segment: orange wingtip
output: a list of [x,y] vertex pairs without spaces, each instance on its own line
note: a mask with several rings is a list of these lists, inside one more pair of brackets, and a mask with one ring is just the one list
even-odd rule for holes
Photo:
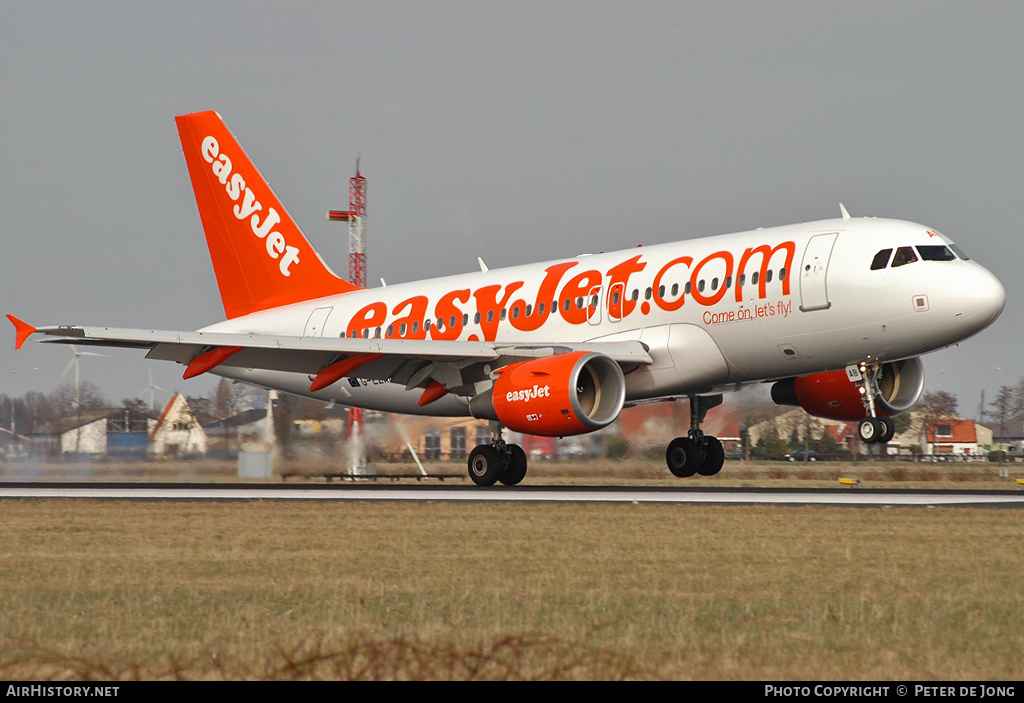
[[16,343],[15,348],[20,349],[29,336],[38,329],[10,314],[7,314],[7,318],[12,322],[16,329]]

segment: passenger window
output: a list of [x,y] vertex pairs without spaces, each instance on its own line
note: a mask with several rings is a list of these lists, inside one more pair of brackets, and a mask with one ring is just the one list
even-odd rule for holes
[[892,251],[891,247],[877,252],[871,264],[871,270],[877,270],[884,269],[887,265]]
[[894,268],[914,262],[918,260],[916,255],[912,247],[907,246],[898,248],[891,264]]

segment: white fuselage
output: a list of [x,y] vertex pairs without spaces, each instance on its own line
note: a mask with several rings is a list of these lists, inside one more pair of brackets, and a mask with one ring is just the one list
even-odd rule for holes
[[[486,341],[501,343],[557,344],[638,339],[647,346],[655,363],[626,369],[626,401],[713,392],[749,383],[834,369],[862,361],[888,361],[920,355],[960,341],[985,328],[1001,311],[1006,298],[1000,283],[984,267],[958,256],[949,260],[925,260],[871,269],[878,251],[950,244],[945,238],[921,225],[897,220],[857,218],[821,221],[712,237],[367,289],[250,314],[213,325],[203,331],[307,336]],[[422,409],[417,404],[423,389],[406,390],[404,385],[358,379],[358,374],[311,394],[309,375],[222,367],[215,372],[251,383],[355,406],[401,413],[468,415],[468,398],[449,395]]]

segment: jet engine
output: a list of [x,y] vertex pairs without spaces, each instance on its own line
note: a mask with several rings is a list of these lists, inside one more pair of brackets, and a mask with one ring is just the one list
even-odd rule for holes
[[606,356],[593,352],[571,352],[515,363],[498,370],[493,387],[470,400],[470,410],[475,417],[495,420],[513,431],[542,436],[567,436],[587,433],[607,426],[619,415],[625,400],[625,380],[618,363]]
[[[846,370],[838,370],[782,380],[772,386],[771,395],[775,404],[800,406],[811,415],[828,419],[854,421],[864,418],[867,414],[861,399],[862,395],[860,385],[849,380]],[[924,386],[924,365],[919,357],[883,364],[870,382],[875,393],[875,408],[878,415],[893,416],[911,409],[921,396]]]

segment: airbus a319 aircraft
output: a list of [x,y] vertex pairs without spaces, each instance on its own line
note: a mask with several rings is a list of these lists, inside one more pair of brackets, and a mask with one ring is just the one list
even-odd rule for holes
[[722,443],[700,431],[706,411],[722,401],[722,392],[770,381],[775,402],[797,405],[820,417],[857,421],[863,442],[889,441],[894,431],[891,417],[912,408],[924,390],[922,355],[966,339],[993,323],[1004,307],[1005,292],[997,279],[936,230],[907,221],[850,217],[842,206],[840,218],[504,268],[471,273],[369,289],[357,288],[334,274],[319,257],[215,111],[208,111],[175,118],[227,319],[194,332],[78,326],[35,327],[11,315],[18,348],[35,332],[53,342],[145,349],[149,358],[183,363],[185,379],[207,372],[256,385],[366,409],[409,414],[476,417],[490,421],[491,442],[477,446],[468,457],[469,475],[477,485],[518,484],[527,474],[527,458],[520,446],[504,442],[502,428],[533,435],[566,436],[587,433],[610,425],[626,405],[686,397],[691,403],[691,426],[666,449],[667,468],[678,477],[717,474],[725,463]]

